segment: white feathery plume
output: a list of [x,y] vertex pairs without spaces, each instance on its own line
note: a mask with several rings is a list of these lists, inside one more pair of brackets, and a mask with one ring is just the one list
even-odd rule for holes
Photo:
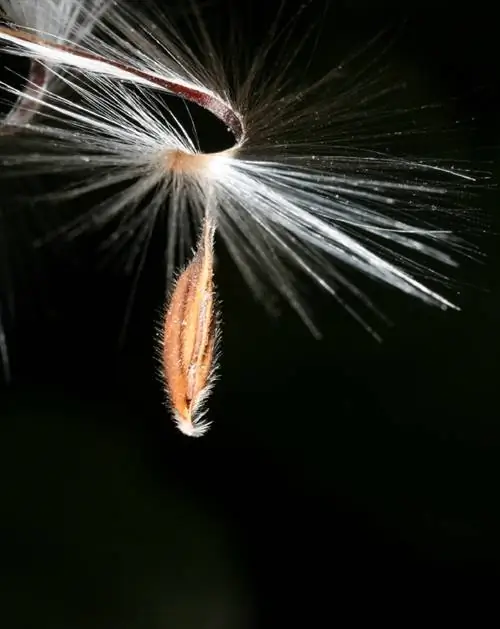
[[[77,45],[59,44],[45,34],[0,27],[0,38],[10,49],[41,64],[64,69],[58,79],[74,92],[65,96],[50,89],[44,96],[26,95],[36,108],[43,107],[37,120],[24,126],[39,139],[34,149],[7,164],[41,171],[81,173],[89,179],[64,195],[76,195],[125,183],[129,186],[98,206],[76,231],[117,218],[121,221],[113,238],[116,246],[127,246],[131,261],[140,268],[158,217],[168,210],[168,259],[171,265],[190,236],[190,216],[201,224],[209,197],[217,230],[246,279],[262,297],[262,281],[273,285],[312,327],[291,266],[307,274],[358,317],[357,311],[345,302],[342,287],[372,307],[349,276],[349,268],[439,308],[459,308],[423,278],[447,282],[432,264],[457,265],[451,252],[467,250],[445,227],[432,228],[419,215],[442,209],[445,219],[456,203],[454,195],[475,179],[472,175],[432,162],[386,153],[370,138],[370,128],[389,114],[376,100],[384,93],[370,73],[376,66],[372,59],[362,71],[350,76],[348,65],[340,74],[337,68],[311,86],[290,89],[289,70],[299,52],[286,30],[271,29],[271,42],[247,66],[232,62],[225,73],[224,55],[219,54],[194,2],[190,3],[197,30],[193,48],[185,44],[175,23],[137,13],[120,2],[99,15]],[[208,109],[227,126],[235,138],[232,147],[213,153],[201,153],[196,141],[165,105],[163,94],[175,95]],[[272,79],[270,65],[282,64]],[[16,96],[16,89],[3,82],[2,87]],[[392,135],[389,128],[382,141]]]

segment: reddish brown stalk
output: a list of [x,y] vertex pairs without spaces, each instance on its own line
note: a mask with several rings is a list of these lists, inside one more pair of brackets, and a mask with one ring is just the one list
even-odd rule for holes
[[215,95],[198,89],[193,86],[188,86],[138,69],[123,63],[116,61],[66,45],[49,41],[18,29],[0,25],[0,32],[16,38],[17,40],[30,42],[71,53],[78,57],[105,63],[109,66],[131,74],[155,84],[164,89],[178,96],[196,104],[209,111],[227,125],[235,137],[236,144],[241,142],[244,137],[244,126],[242,120],[236,111],[227,103]]
[[12,108],[1,122],[0,134],[6,134],[15,133],[16,129],[29,122],[41,106],[41,102],[49,80],[49,70],[42,64],[35,60],[30,62],[30,68],[23,94],[18,97]]
[[216,367],[218,333],[215,290],[213,280],[213,251],[215,224],[208,215],[205,219],[200,240],[192,260],[178,278],[166,309],[162,332],[162,375],[177,425],[184,434],[191,436],[202,436],[210,424],[202,419],[205,413],[205,404],[213,384]]

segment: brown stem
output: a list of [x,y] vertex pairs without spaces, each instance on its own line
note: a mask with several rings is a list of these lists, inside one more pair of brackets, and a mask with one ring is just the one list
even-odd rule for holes
[[0,31],[17,39],[39,44],[50,48],[68,52],[78,57],[104,63],[119,70],[146,80],[176,95],[200,106],[213,114],[226,125],[234,135],[236,144],[240,144],[244,140],[245,132],[243,121],[238,113],[227,103],[215,95],[175,81],[163,78],[120,62],[107,59],[99,55],[78,50],[71,46],[47,41],[16,29],[1,25]]
[[[3,132],[14,133],[16,128],[28,123],[38,110],[41,105],[43,95],[47,87],[49,79],[49,71],[45,66],[36,60],[32,60],[30,64],[30,68],[27,80],[27,85],[17,99],[9,113],[7,114],[2,122]],[[29,107],[26,105],[30,103]]]

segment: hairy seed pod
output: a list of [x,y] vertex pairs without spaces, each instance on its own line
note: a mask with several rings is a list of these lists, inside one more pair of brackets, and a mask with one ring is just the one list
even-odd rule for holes
[[216,301],[213,278],[213,247],[215,224],[207,217],[204,223],[202,235],[193,258],[178,278],[166,309],[163,325],[162,354],[163,378],[177,425],[184,434],[191,436],[202,436],[209,427],[209,423],[202,420],[205,413],[205,403],[213,385],[216,370],[218,331]]

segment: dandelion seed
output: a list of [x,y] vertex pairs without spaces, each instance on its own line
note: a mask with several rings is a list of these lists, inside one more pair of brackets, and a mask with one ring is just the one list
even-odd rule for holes
[[[213,199],[212,213],[220,236],[251,287],[265,303],[269,301],[262,284],[273,285],[314,331],[307,304],[298,291],[295,269],[302,271],[342,304],[369,330],[376,333],[343,296],[349,290],[362,304],[377,310],[354,284],[357,272],[439,308],[459,308],[433,284],[449,282],[436,265],[457,266],[453,253],[467,254],[468,248],[447,229],[430,226],[420,215],[438,209],[447,216],[459,208],[455,193],[462,193],[476,175],[446,167],[441,162],[388,154],[385,145],[392,132],[381,133],[378,124],[406,113],[382,108],[378,101],[388,91],[369,73],[376,68],[377,58],[368,50],[364,69],[350,73],[346,62],[340,77],[336,68],[310,86],[289,90],[289,71],[299,52],[287,28],[270,27],[271,40],[247,66],[243,61],[238,76],[229,76],[195,4],[189,3],[196,20],[197,39],[191,48],[182,40],[176,25],[155,15],[153,20],[116,3],[102,14],[78,46],[55,42],[43,34],[0,27],[0,39],[22,56],[64,69],[59,78],[74,95],[67,98],[50,90],[44,96],[44,116],[27,127],[39,138],[33,150],[24,154],[22,159],[3,162],[11,168],[78,173],[89,178],[63,194],[68,198],[123,183],[127,185],[73,226],[71,234],[112,220],[119,223],[112,239],[114,247],[128,250],[130,268],[141,270],[149,241],[163,211],[168,208],[168,268],[175,268],[176,255],[189,238],[189,214],[197,219],[205,216],[207,198]],[[162,94],[172,94],[209,110],[231,130],[233,146],[207,155],[162,101]],[[188,427],[193,409],[185,402],[180,416]],[[176,284],[186,287],[199,262]],[[270,67],[279,67],[276,77],[270,79]],[[4,83],[3,88],[15,95],[16,89]],[[230,42],[231,54],[240,47]],[[176,380],[170,372],[170,390]],[[282,53],[271,56],[281,45]]]
[[217,344],[219,333],[215,303],[215,295],[213,281],[213,244],[215,224],[207,213],[198,247],[192,260],[180,274],[176,282],[167,306],[162,328],[161,352],[162,374],[177,426],[187,436],[202,436],[211,424],[204,419],[207,400],[212,388],[216,372]]

